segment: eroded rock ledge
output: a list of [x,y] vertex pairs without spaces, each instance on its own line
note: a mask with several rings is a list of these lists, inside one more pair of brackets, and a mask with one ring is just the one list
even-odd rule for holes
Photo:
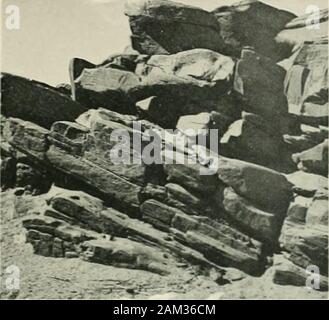
[[[320,290],[328,290],[328,108],[327,62],[326,39],[313,39],[299,42],[292,52],[292,42],[287,38],[293,30],[298,31],[305,18],[293,20],[293,15],[258,2],[250,1],[218,9],[211,13],[171,1],[129,1],[126,11],[132,31],[133,52],[114,55],[97,65],[79,58],[72,59],[69,67],[71,84],[53,87],[9,74],[2,75],[1,162],[1,189],[16,188],[19,194],[30,193],[35,203],[32,212],[27,212],[23,222],[27,238],[37,254],[55,257],[79,257],[95,263],[145,270],[165,275],[173,271],[180,262],[199,265],[207,269],[236,268],[255,276],[268,272],[277,284],[305,285],[305,269],[311,265],[318,266],[321,276]],[[161,164],[114,164],[111,151],[115,144],[110,135],[117,129],[128,131],[131,144],[123,150],[129,157],[140,156],[133,147],[133,135],[149,139],[147,130],[176,129],[173,140],[159,134]],[[209,164],[202,161],[202,156],[183,139],[202,138],[209,139],[211,129],[217,129],[218,141],[215,150],[205,149],[210,158],[219,165],[210,175],[200,175],[200,170],[209,170]],[[166,160],[168,155],[185,161],[191,153],[199,160],[194,164],[173,164]],[[195,136],[186,134],[185,129],[203,130]],[[248,30],[255,25],[262,26],[254,36]],[[245,28],[241,29],[247,17],[252,17]],[[328,22],[324,12],[320,24]],[[147,146],[142,144],[141,153]]]

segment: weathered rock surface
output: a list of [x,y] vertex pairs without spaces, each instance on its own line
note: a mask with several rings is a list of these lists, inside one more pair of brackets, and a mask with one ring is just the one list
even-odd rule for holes
[[33,123],[16,118],[9,118],[7,119],[2,119],[3,127],[3,139],[11,145],[12,145],[19,150],[21,150],[26,154],[31,156],[42,161],[45,157],[45,153],[48,148],[48,141],[47,139],[49,132],[48,130]]
[[318,284],[315,285],[314,280],[308,284],[308,279],[309,281],[311,275],[311,271],[308,272],[303,268],[297,266],[283,256],[279,255],[275,255],[274,260],[274,266],[269,269],[267,273],[270,274],[274,283],[287,286],[288,285],[305,287],[305,286],[309,285],[309,288],[322,291],[328,291],[328,278],[325,276],[317,275],[315,280],[320,280]]
[[67,96],[58,92],[56,89],[45,84],[6,73],[2,73],[1,78],[1,87],[2,101],[1,114],[7,117],[14,117],[33,122],[38,125],[48,128],[50,128],[54,122],[62,120],[73,121],[82,113],[86,111],[84,107],[74,101]]
[[168,258],[166,260],[164,253],[159,252],[157,248],[143,245],[127,239],[121,239],[117,238],[111,241],[101,240],[90,240],[83,243],[82,247],[83,253],[82,255],[84,259],[89,261],[124,268],[139,269],[161,274],[165,275],[170,273],[170,268]]
[[284,216],[284,212],[280,214],[275,214],[267,212],[258,208],[251,202],[243,198],[236,194],[232,188],[226,188],[224,191],[224,197],[223,204],[226,211],[232,220],[241,225],[251,234],[259,238],[267,240],[272,243],[275,243],[275,239],[277,239],[281,228],[282,222]]
[[285,212],[292,197],[292,186],[283,175],[273,170],[257,165],[242,161],[221,157],[223,158],[219,158],[219,168],[218,173],[219,179],[227,185],[232,187],[236,193],[246,198],[254,201],[271,212]]
[[[128,48],[123,54],[112,55],[98,65],[79,58],[72,59],[69,68],[71,85],[54,88],[43,84],[7,74],[3,75],[3,109],[0,126],[1,142],[1,188],[10,194],[12,202],[5,215],[23,216],[27,240],[38,254],[52,257],[79,258],[111,266],[144,270],[163,275],[175,273],[178,268],[199,269],[221,285],[244,278],[241,272],[258,277],[268,269],[269,280],[281,284],[304,285],[307,278],[304,270],[312,264],[320,269],[320,290],[327,290],[328,259],[328,131],[327,41],[313,38],[292,48],[300,39],[288,40],[279,37],[304,29],[308,16],[291,21],[294,15],[255,1],[248,1],[217,9],[212,13],[193,7],[162,0],[128,1],[126,9],[132,31],[132,45],[137,51]],[[319,22],[327,24],[327,15],[322,11]]]
[[295,166],[291,160],[292,152],[288,149],[278,131],[272,123],[259,116],[251,114],[243,114],[242,119],[233,122],[221,139],[220,153],[231,158],[235,158],[265,166],[277,170],[284,172],[290,172],[295,170]]
[[286,11],[277,9],[259,1],[248,0],[235,3],[229,6],[222,6],[214,10],[213,13],[215,15],[220,26],[220,34],[223,39],[225,44],[224,49],[227,54],[239,57],[243,46],[252,46],[261,54],[271,58],[276,61],[281,60],[291,54],[292,47],[281,43],[277,43],[275,39],[278,32],[284,29],[286,24],[296,17],[295,15]]
[[223,46],[223,42],[220,33],[220,29],[215,17],[210,13],[199,8],[178,3],[171,1],[156,0],[150,1],[144,0],[142,1],[130,0],[126,2],[125,13],[129,18],[130,25],[132,33],[131,39],[133,48],[141,53],[150,55],[175,53],[196,48],[204,48],[220,52]]
[[[174,257],[181,257],[188,261],[210,267],[216,267],[199,253],[175,241],[170,234],[162,232],[143,222],[130,218],[126,215],[111,208],[107,208],[99,199],[78,191],[71,191],[59,188],[53,188],[49,193],[47,201],[48,206],[40,207],[39,215],[26,216],[23,223],[28,231],[27,240],[33,245],[35,252],[42,255],[60,257],[74,254],[90,261],[117,266],[142,269],[163,274],[170,272],[165,266],[167,261],[173,261]],[[154,247],[161,247],[161,252]]]
[[10,157],[3,157],[0,159],[1,179],[1,190],[5,190],[14,186],[16,177],[16,161],[14,158]]
[[316,40],[302,43],[290,59],[291,63],[288,69],[285,81],[285,90],[289,104],[289,112],[298,115],[302,122],[307,124],[322,125],[328,125],[328,66],[327,62],[328,56],[328,39]]
[[304,42],[309,42],[321,38],[327,38],[328,34],[328,9],[324,9],[318,11],[314,8],[313,12],[300,16],[292,20],[286,24],[284,29],[277,35],[276,40],[279,43],[284,43],[293,47],[300,44]]
[[324,176],[328,176],[328,139],[322,143],[316,146],[315,147],[293,155],[294,162],[298,164],[299,169],[307,172],[319,174]]
[[297,171],[297,172],[287,175],[286,176],[288,181],[294,185],[293,190],[296,194],[304,195],[308,195],[311,197],[313,197],[316,191],[319,190],[324,189],[328,189],[328,178],[324,177],[323,176],[305,172],[303,171]]
[[[76,100],[89,107],[102,107],[122,113],[131,114],[136,113],[135,103],[147,99],[147,104],[143,108],[152,121],[161,119],[156,113],[172,113],[171,117],[174,125],[180,115],[189,114],[205,110],[215,110],[221,105],[218,100],[228,92],[231,86],[235,63],[231,58],[206,49],[196,49],[182,52],[172,55],[155,55],[151,57],[141,56],[136,63],[136,67],[128,70],[116,67],[111,63],[100,65],[94,68],[84,68],[82,73],[78,73],[80,65],[77,66],[78,71],[73,70],[71,72],[73,79],[73,96]],[[73,76],[79,74],[78,78]]]
[[284,223],[280,239],[281,246],[289,253],[289,259],[298,266],[304,268],[314,265],[318,267],[321,274],[327,276],[328,272],[328,207],[324,203],[324,202],[328,203],[328,190],[318,191],[309,205],[303,206],[307,209],[299,212],[303,214],[295,215],[296,211],[289,211],[288,214],[289,214]]
[[287,99],[284,94],[284,88],[283,84],[286,72],[283,68],[275,64],[271,59],[261,56],[252,48],[245,48],[241,53],[241,58],[237,63],[234,80],[234,90],[241,94],[246,104],[245,111],[261,115],[271,119],[287,114],[288,108]]
[[[169,183],[163,187],[159,186],[152,189],[148,182],[149,177],[153,183],[157,181],[144,165],[130,165],[118,166],[112,163],[110,157],[106,156],[106,148],[111,149],[110,133],[117,128],[125,129],[132,132],[134,116],[121,116],[111,111],[101,110],[91,111],[79,118],[79,123],[56,122],[49,132],[43,129],[46,146],[42,157],[39,153],[35,155],[31,154],[27,144],[23,140],[11,139],[9,143],[45,166],[64,173],[90,187],[110,204],[125,211],[134,217],[145,220],[157,228],[169,233],[179,241],[200,252],[212,263],[228,266],[232,265],[255,275],[264,269],[265,253],[262,249],[262,244],[247,235],[237,227],[225,223],[225,216],[215,204],[215,197],[211,202],[208,193],[217,191],[222,188],[216,172],[211,175],[200,175],[203,166],[199,164],[165,164],[163,169]],[[90,198],[76,192],[71,196],[69,192],[58,194],[52,190],[49,195],[48,204],[52,207],[45,214],[87,230],[92,230],[96,232],[121,236],[126,234],[127,226],[125,222],[120,222],[119,227],[117,221],[114,228],[112,216],[121,215],[112,211],[104,210],[100,200]],[[210,236],[212,244],[210,248],[203,250],[201,244]],[[15,138],[16,131],[9,126],[7,136]],[[28,142],[34,131],[23,131]],[[45,245],[47,249],[42,248],[40,252],[46,251],[48,256],[52,254],[49,245]],[[8,123],[21,124],[18,119],[7,119]],[[210,252],[217,252],[216,258],[212,258]],[[149,229],[148,234],[160,232]],[[211,218],[222,222],[218,222],[211,222]],[[174,252],[181,249],[173,247]],[[167,243],[166,248],[173,249]],[[179,254],[185,257],[187,253]],[[149,199],[145,203],[142,199]],[[131,152],[130,147],[127,152]]]

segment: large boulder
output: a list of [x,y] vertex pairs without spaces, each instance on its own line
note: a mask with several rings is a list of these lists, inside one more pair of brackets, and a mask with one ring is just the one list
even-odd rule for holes
[[73,97],[78,101],[84,105],[92,107],[103,107],[126,114],[130,113],[134,113],[134,99],[131,97],[132,93],[140,84],[138,77],[132,72],[102,66],[100,67],[83,69],[82,73],[73,82],[72,88],[73,92]]
[[272,7],[259,1],[251,0],[246,0],[234,4],[230,6],[222,6],[214,10],[213,12],[220,26],[220,34],[224,40],[225,45],[224,49],[225,53],[239,57],[241,50],[244,46],[252,46],[261,54],[269,57],[277,61],[289,56],[291,52],[291,46],[283,44],[278,44],[275,40],[277,33],[284,29],[285,25],[290,21],[295,18],[295,15],[289,12]]
[[231,188],[226,188],[224,191],[224,196],[223,205],[230,218],[245,229],[249,234],[258,239],[265,240],[271,244],[276,243],[282,224],[285,212],[281,212],[281,214],[273,214],[260,209],[250,201],[240,196]]
[[218,164],[218,178],[227,185],[232,187],[237,194],[251,200],[260,205],[263,209],[273,213],[276,212],[281,213],[286,211],[292,196],[292,186],[283,175],[273,170],[254,164],[238,160],[221,157],[220,156]]
[[[186,114],[191,114],[206,111],[228,109],[225,105],[230,106],[230,115],[237,112],[229,98],[223,98],[231,90],[235,63],[230,57],[205,49],[194,49],[171,55],[155,55],[151,57],[141,57],[137,62],[134,72],[115,67],[112,63],[84,69],[78,77],[74,78],[73,95],[76,99],[85,105],[105,108],[126,114],[136,113],[135,103],[139,102],[141,111],[152,121],[162,124],[164,118],[170,118],[169,124],[174,128],[179,116]],[[80,74],[72,70],[73,74]]]
[[258,164],[283,172],[291,172],[295,167],[291,159],[291,153],[285,145],[278,129],[281,123],[274,123],[256,115],[243,113],[243,118],[232,123],[221,139],[220,154],[230,157]]
[[231,83],[233,76],[235,65],[234,60],[227,56],[205,49],[195,49],[177,53],[174,55],[154,55],[138,64],[136,69],[136,73],[141,79],[144,87],[149,90],[151,95],[168,94],[175,94],[179,97],[187,97],[192,94],[191,100],[196,99],[199,101],[204,98],[208,100],[212,98],[219,97],[231,89]]
[[286,71],[281,67],[276,64],[270,59],[260,55],[252,48],[243,48],[241,55],[241,59],[239,59],[235,70],[234,85],[234,90],[240,94],[244,101],[244,110],[253,113],[263,116],[272,120],[274,117],[279,118],[288,113],[288,105],[286,96],[284,94],[284,82]]
[[219,31],[220,29],[215,17],[210,13],[199,8],[170,1],[158,0],[130,0],[126,2],[125,13],[129,18],[130,25],[132,33],[131,39],[133,48],[141,53],[150,55],[159,54],[169,54],[196,48],[204,48],[219,51],[222,49],[223,43]]
[[[310,279],[311,271],[307,272],[306,273],[305,268],[300,267],[294,264],[288,259],[283,255],[275,255],[273,260],[273,266],[267,272],[268,275],[271,275],[273,282],[281,286],[288,286],[286,285],[294,286],[298,286],[303,287],[304,291],[307,283]],[[314,289],[322,291],[328,291],[328,277],[324,276],[319,276],[319,284],[318,282],[319,287],[314,287]]]
[[13,117],[32,122],[43,127],[50,128],[54,122],[64,120],[73,121],[81,114],[88,110],[64,94],[59,93],[57,89],[45,84],[7,73],[2,73],[1,78],[1,92],[2,96],[1,105],[1,114],[7,117]]

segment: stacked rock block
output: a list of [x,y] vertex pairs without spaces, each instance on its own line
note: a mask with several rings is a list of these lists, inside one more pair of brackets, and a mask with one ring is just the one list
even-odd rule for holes
[[[210,268],[235,267],[253,275],[259,275],[270,267],[273,253],[279,253],[279,259],[274,258],[275,282],[287,284],[303,285],[303,270],[310,265],[317,265],[323,278],[321,288],[327,289],[325,279],[328,275],[328,208],[328,127],[327,40],[320,34],[327,23],[327,12],[321,12],[319,38],[305,33],[307,17],[298,17],[256,1],[246,1],[209,12],[169,1],[153,0],[149,1],[128,1],[125,13],[129,18],[132,34],[132,48],[122,54],[112,55],[98,65],[79,58],[73,58],[69,65],[70,85],[60,85],[56,88],[9,74],[2,74],[1,167],[3,189],[17,187],[36,195],[48,192],[46,207],[24,221],[28,240],[38,254],[57,257],[81,257],[94,262],[147,270],[164,274],[181,259]],[[157,130],[176,129],[172,140],[159,134],[161,164],[133,163],[114,163],[112,154],[117,142],[110,137],[118,129],[129,133],[130,144],[123,151],[129,158],[142,156],[134,149],[133,136],[149,141],[148,129]],[[211,129],[217,129],[218,144],[205,150],[218,167],[208,175],[199,174],[210,167],[201,160],[200,154],[180,138],[196,138],[185,129],[201,130],[207,140]],[[167,154],[185,161],[192,153],[199,159],[196,164],[169,163]],[[141,152],[148,146],[142,142]],[[62,188],[51,187],[52,183]]]
[[[48,145],[43,154],[35,153],[35,159],[42,159],[45,167],[63,172],[79,181],[95,189],[100,197],[131,216],[149,223],[156,228],[173,235],[174,239],[202,253],[206,259],[218,264],[240,268],[248,272],[258,274],[264,269],[266,257],[277,244],[280,228],[291,197],[291,185],[283,175],[267,168],[237,160],[219,157],[219,170],[211,175],[200,175],[201,164],[188,165],[180,164],[169,164],[159,165],[155,168],[143,164],[135,165],[116,165],[112,163],[110,157],[106,152],[111,150],[110,133],[118,127],[133,131],[132,124],[133,116],[121,116],[111,111],[101,110],[91,110],[79,117],[78,121],[84,124],[57,121],[47,133],[40,127],[33,128],[44,133],[43,140],[37,141],[42,145]],[[5,138],[12,146],[31,154],[35,151],[30,149],[28,141],[33,138],[26,132],[25,139],[17,139],[16,134],[21,134],[17,127],[26,126],[26,122],[16,119],[9,118],[4,125]],[[110,231],[97,229],[89,226],[87,227],[104,234]],[[162,172],[163,178],[159,178],[157,172]],[[79,215],[83,215],[82,206]],[[64,209],[66,203],[61,203]]]

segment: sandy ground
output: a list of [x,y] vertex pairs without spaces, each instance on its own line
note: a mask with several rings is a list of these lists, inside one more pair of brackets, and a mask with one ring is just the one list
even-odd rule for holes
[[[76,259],[49,258],[35,255],[30,244],[25,244],[24,230],[21,225],[21,217],[19,213],[15,212],[13,204],[14,198],[11,192],[2,193],[1,202],[1,236],[0,240],[1,250],[1,284],[0,299],[7,299],[147,299],[151,297],[161,299],[295,299],[299,298],[310,299],[328,299],[327,293],[316,292],[302,287],[282,286],[275,285],[267,278],[256,278],[248,277],[228,285],[219,285],[208,276],[198,275],[197,269],[183,266],[179,271],[167,276],[162,276],[144,271],[124,269],[92,263]],[[17,266],[20,272],[19,277],[19,290],[9,290],[7,286],[9,274],[5,273],[8,266]]]

